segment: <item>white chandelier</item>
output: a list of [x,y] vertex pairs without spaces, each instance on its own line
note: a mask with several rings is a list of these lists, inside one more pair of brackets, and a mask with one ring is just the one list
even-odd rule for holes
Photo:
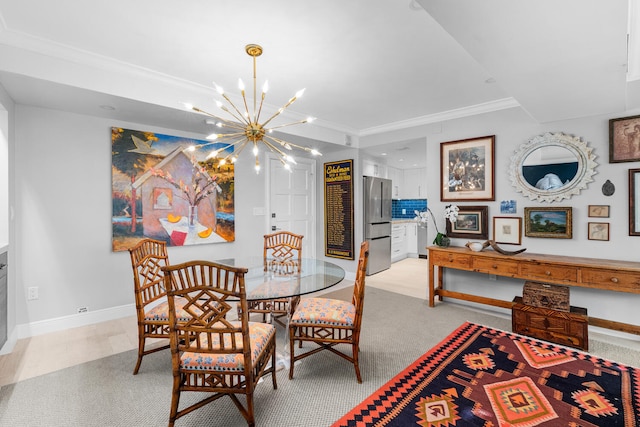
[[[231,108],[219,101],[215,101],[218,107],[229,115],[233,119],[225,119],[194,106],[187,105],[187,108],[215,119],[214,123],[221,128],[225,127],[231,130],[227,133],[215,133],[210,135],[205,139],[213,141],[227,143],[224,147],[213,150],[206,158],[217,158],[220,153],[230,148],[238,146],[233,152],[220,159],[220,165],[229,162],[235,163],[243,149],[250,143],[253,147],[253,153],[255,157],[255,169],[258,174],[260,170],[259,155],[259,143],[263,143],[270,151],[277,155],[280,161],[287,170],[291,170],[290,163],[296,164],[295,159],[287,154],[284,150],[290,151],[294,148],[306,151],[314,155],[322,155],[317,150],[288,142],[271,135],[273,130],[297,124],[309,123],[314,119],[310,117],[303,120],[282,125],[267,127],[270,122],[303,95],[305,88],[299,91],[282,107],[268,119],[260,123],[260,116],[268,88],[268,81],[264,82],[259,104],[257,99],[256,82],[256,58],[261,55],[263,51],[261,46],[254,44],[250,44],[245,47],[246,53],[253,58],[253,109],[250,110],[245,93],[244,83],[239,78],[239,87],[244,105],[244,111],[240,110],[229,98],[225,93],[222,87],[214,83],[217,93],[221,95]],[[191,151],[212,143],[189,147]]]

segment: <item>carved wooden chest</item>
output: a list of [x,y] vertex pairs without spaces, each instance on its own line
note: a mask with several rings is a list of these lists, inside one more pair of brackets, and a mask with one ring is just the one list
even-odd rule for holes
[[521,297],[517,297],[513,300],[512,313],[512,324],[513,332],[531,337],[588,351],[588,322],[587,309],[571,306],[569,312],[560,311],[541,307],[536,307],[524,304]]

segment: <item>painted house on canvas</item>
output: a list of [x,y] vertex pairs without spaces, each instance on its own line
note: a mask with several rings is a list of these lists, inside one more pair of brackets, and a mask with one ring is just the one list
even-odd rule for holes
[[195,245],[201,238],[203,244],[217,227],[216,214],[216,206],[219,187],[213,178],[185,152],[184,147],[180,146],[167,155],[161,162],[148,170],[132,183],[132,193],[139,195],[142,207],[142,224],[145,236],[162,240],[171,239],[171,244],[181,246],[189,236]]

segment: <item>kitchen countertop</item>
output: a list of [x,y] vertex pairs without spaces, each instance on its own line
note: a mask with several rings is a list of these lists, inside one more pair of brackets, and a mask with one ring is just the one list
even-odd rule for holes
[[392,218],[391,222],[394,223],[400,224],[401,223],[415,223],[416,221],[412,218]]

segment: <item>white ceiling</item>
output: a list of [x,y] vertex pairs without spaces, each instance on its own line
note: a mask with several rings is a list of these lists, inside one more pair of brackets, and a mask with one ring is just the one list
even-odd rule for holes
[[[297,90],[306,87],[306,95],[289,108],[291,121],[310,115],[318,119],[312,124],[289,128],[295,135],[343,146],[347,140],[361,147],[367,147],[367,136],[498,109],[522,108],[537,122],[620,112],[640,106],[636,80],[627,81],[627,35],[629,6],[627,0],[547,0],[525,1],[499,0],[337,0],[310,1],[262,0],[191,0],[183,3],[172,0],[100,1],[72,0],[0,0],[0,81],[15,102],[206,134],[213,130],[201,116],[181,110],[181,102],[191,102],[213,112],[213,80],[227,90],[236,102],[237,78],[242,77],[251,95],[252,61],[243,48],[248,43],[262,44],[265,53],[257,59],[258,88],[269,79],[268,108],[274,110],[283,105]],[[115,110],[102,109],[103,105],[115,106]],[[402,141],[403,146],[422,142]]]

